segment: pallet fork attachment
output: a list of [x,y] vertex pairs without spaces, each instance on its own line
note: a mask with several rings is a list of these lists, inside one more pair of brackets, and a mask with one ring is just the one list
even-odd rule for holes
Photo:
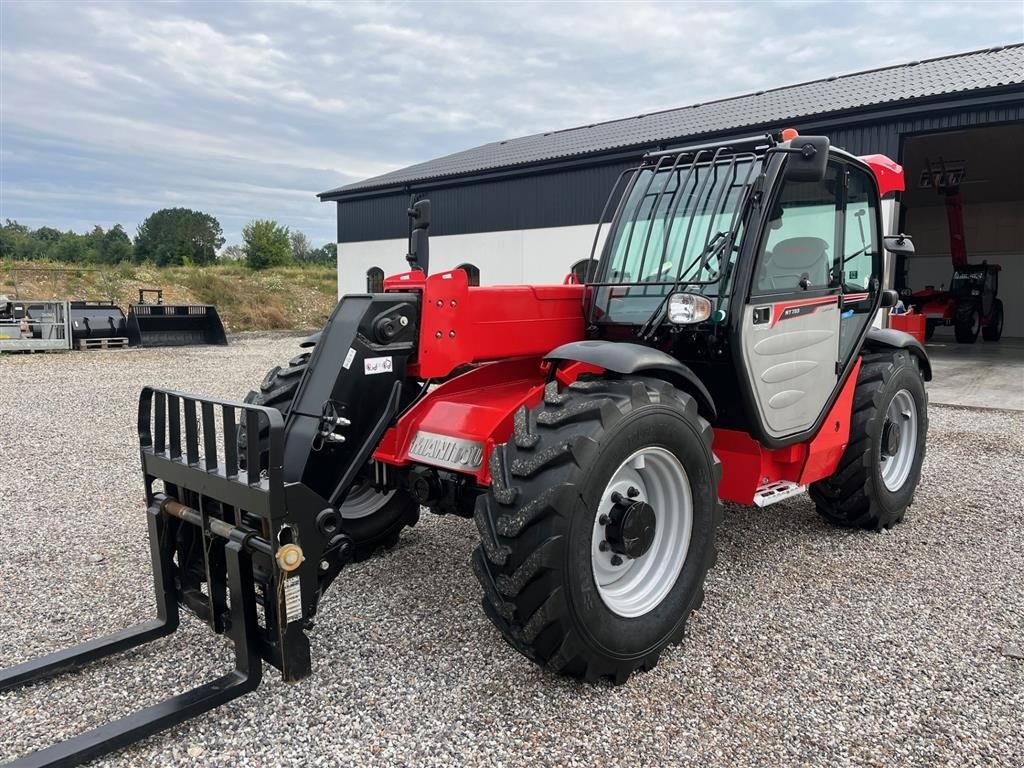
[[[156,617],[131,628],[0,671],[0,691],[39,682],[176,632],[181,604],[234,642],[235,669],[216,679],[70,739],[14,760],[9,766],[74,766],[120,749],[254,690],[260,684],[263,660],[280,669],[286,680],[297,680],[310,673],[310,648],[304,632],[316,607],[320,558],[333,556],[335,574],[345,559],[345,541],[334,541],[334,553],[322,552],[317,537],[289,518],[288,499],[303,519],[310,519],[328,504],[299,483],[284,484],[282,477],[284,419],[277,409],[209,399],[146,387],[139,400],[139,429],[142,464],[146,482],[148,531],[156,597]],[[269,426],[269,469],[252,477],[240,466],[234,430],[239,411],[251,435]],[[259,466],[257,441],[249,441],[247,466]],[[216,410],[221,410],[221,430],[214,419]],[[163,493],[153,488],[157,480],[163,481]]]

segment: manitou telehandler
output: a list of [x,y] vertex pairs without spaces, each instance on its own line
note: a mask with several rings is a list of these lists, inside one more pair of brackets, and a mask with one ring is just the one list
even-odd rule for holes
[[597,233],[585,284],[471,287],[462,269],[428,274],[429,202],[413,203],[408,272],[386,278],[383,293],[342,297],[322,332],[284,367],[274,368],[242,404],[147,387],[139,400],[138,423],[158,617],[140,626],[0,672],[0,689],[34,682],[175,631],[182,606],[234,642],[237,667],[222,678],[21,760],[22,765],[73,764],[112,751],[256,688],[265,661],[294,681],[310,674],[310,630],[322,596],[345,564],[395,543],[402,528],[415,523],[421,509],[474,518],[481,541],[472,558],[487,614],[510,646],[552,671],[587,680],[626,681],[633,671],[653,668],[665,648],[681,639],[689,615],[702,604],[705,575],[716,559],[715,534],[723,501],[764,506],[807,491],[820,514],[832,524],[878,530],[899,523],[913,499],[926,447],[928,357],[911,335],[872,326],[879,311],[897,298],[882,286],[883,251],[912,252],[906,236],[882,237],[880,197],[903,189],[903,169],[884,156],[855,157],[829,146],[828,138],[784,133],[647,154],[619,177],[600,220],[611,220],[605,240]]
[[998,297],[998,276],[1002,266],[984,261],[980,264],[969,264],[967,253],[960,186],[964,168],[948,169],[940,158],[938,169],[933,170],[931,163],[926,161],[928,177],[935,191],[943,197],[947,217],[953,270],[948,291],[935,289],[931,285],[917,292],[904,291],[904,302],[925,317],[925,333],[927,339],[931,339],[937,327],[953,325],[957,343],[975,343],[980,332],[986,341],[999,341],[1003,327],[1003,302]]

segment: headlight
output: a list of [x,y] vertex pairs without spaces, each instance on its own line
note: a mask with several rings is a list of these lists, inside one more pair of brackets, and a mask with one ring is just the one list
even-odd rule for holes
[[706,320],[711,316],[712,306],[710,300],[703,296],[691,293],[677,293],[670,296],[668,306],[668,320],[674,324],[689,324],[698,323]]

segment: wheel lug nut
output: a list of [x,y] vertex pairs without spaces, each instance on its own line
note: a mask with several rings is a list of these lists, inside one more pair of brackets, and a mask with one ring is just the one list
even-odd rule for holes
[[610,499],[614,505],[618,503],[622,500],[621,494],[617,491],[613,491],[610,497]]
[[612,566],[620,566],[623,561],[621,557],[617,554],[612,556],[611,561]]
[[636,487],[630,486],[627,491],[628,498],[635,498],[640,495],[640,491]]
[[603,552],[607,551],[611,547],[610,546],[607,541],[603,540],[599,543],[599,550]]
[[611,520],[607,514],[601,514],[598,519],[599,524],[603,526],[607,526]]

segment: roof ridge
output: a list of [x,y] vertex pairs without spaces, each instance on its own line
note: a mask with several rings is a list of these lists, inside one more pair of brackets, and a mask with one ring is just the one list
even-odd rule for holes
[[620,118],[615,118],[567,128],[535,133],[491,142],[481,145],[496,144],[501,145],[520,140],[563,133],[638,119],[737,100],[800,87],[858,76],[922,65],[954,58],[964,58],[984,53],[995,53],[1010,48],[1024,47],[1024,41],[1002,45],[990,46],[984,48],[896,64],[851,72],[752,91],[736,95],[669,108],[654,110]]
[[[1005,44],[809,80],[707,101],[555,130],[495,140],[418,162],[397,170],[332,189],[319,195],[320,199],[336,199],[335,194],[364,193],[391,186],[398,187],[429,179],[446,178],[603,152],[622,147],[654,144],[672,136],[691,136],[808,117],[815,114],[837,114],[842,111],[875,109],[899,99],[913,101],[939,96],[1009,87],[1017,92],[1024,83],[1024,70],[1018,64],[1024,40]],[[1007,52],[1011,54],[985,60],[979,58]],[[791,99],[776,95],[792,93]]]

